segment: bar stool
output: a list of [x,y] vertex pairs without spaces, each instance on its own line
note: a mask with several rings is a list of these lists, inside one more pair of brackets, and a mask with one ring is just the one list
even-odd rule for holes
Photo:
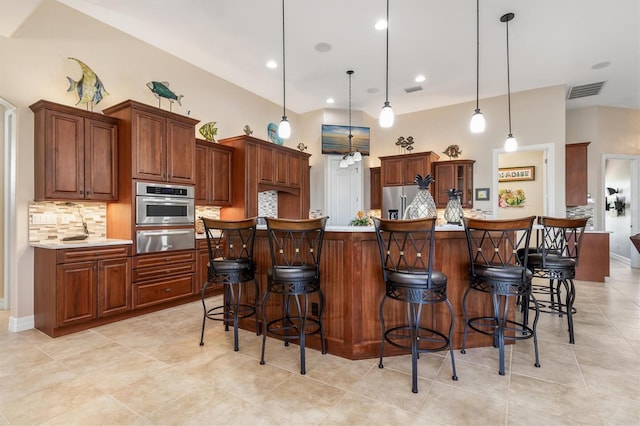
[[[480,333],[493,337],[495,347],[499,348],[499,374],[504,376],[504,346],[506,340],[515,341],[534,337],[535,366],[540,368],[536,328],[539,315],[539,305],[531,291],[532,272],[527,268],[528,250],[521,251],[522,257],[518,256],[518,249],[528,248],[535,216],[511,220],[486,220],[463,218],[470,260],[471,270],[469,285],[463,297],[463,306],[465,317],[465,323],[461,353],[465,353],[468,328]],[[472,290],[489,294],[492,300],[493,316],[469,318],[467,307],[468,298]],[[529,327],[527,318],[520,322],[515,320],[515,312],[516,299],[533,301],[535,313],[533,324]]]
[[[454,356],[452,346],[452,336],[455,320],[452,306],[447,297],[447,275],[434,269],[435,235],[434,236],[436,218],[431,218],[408,220],[388,220],[373,218],[381,260],[382,273],[386,288],[385,294],[380,303],[379,312],[382,332],[381,337],[379,368],[383,368],[384,345],[386,341],[396,347],[411,351],[412,358],[412,393],[418,393],[417,362],[420,354],[449,349],[452,363],[452,379],[457,380]],[[423,306],[445,302],[451,319],[447,335],[421,324]],[[384,308],[388,298],[407,304],[407,324],[395,324],[387,329],[384,314]]]
[[[567,317],[570,344],[574,342],[573,314],[577,312],[573,306],[575,299],[575,288],[573,280],[575,276],[575,269],[578,264],[581,244],[585,228],[589,218],[558,218],[539,216],[538,221],[542,228],[539,232],[539,236],[537,248],[529,251],[528,260],[528,268],[533,272],[533,276],[549,280],[548,286],[533,285],[533,291],[537,294],[544,294],[546,299],[542,304],[541,312],[554,313],[562,317],[565,313]],[[565,295],[563,303],[561,288],[564,288]]]
[[[298,340],[300,348],[300,372],[303,376],[306,372],[305,355],[305,340],[307,336],[320,333],[322,354],[326,354],[326,347],[323,323],[324,295],[320,285],[320,260],[327,217],[313,219],[301,220],[266,218],[269,244],[272,264],[268,272],[268,285],[262,301],[263,327],[263,339],[260,364],[265,365],[265,350],[267,335],[283,338],[285,346],[289,346],[289,340]],[[277,318],[267,321],[268,300],[272,294],[279,295],[281,302],[281,315]],[[311,302],[310,296],[317,293],[318,302]]]
[[[201,296],[204,312],[202,326],[200,346],[204,345],[204,334],[205,324],[207,319],[224,322],[225,331],[229,331],[229,325],[233,324],[234,334],[234,350],[239,351],[238,336],[238,323],[239,319],[255,316],[257,335],[260,331],[257,312],[257,303],[259,292],[259,286],[255,276],[255,265],[253,259],[253,253],[255,234],[257,222],[257,218],[229,221],[200,217],[204,224],[209,256],[207,280],[204,284],[201,292]],[[224,285],[223,305],[208,308],[206,304],[207,289],[214,284]],[[249,294],[243,298],[243,286],[247,283],[253,283],[253,295]]]

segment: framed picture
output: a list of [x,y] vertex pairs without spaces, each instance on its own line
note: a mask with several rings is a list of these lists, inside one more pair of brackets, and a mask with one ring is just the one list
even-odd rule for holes
[[498,173],[499,182],[520,181],[526,181],[535,180],[535,166],[525,166],[521,167],[499,168]]
[[490,198],[490,188],[476,188],[475,191],[475,200],[478,201],[488,201]]
[[[326,125],[322,124],[322,154],[330,154],[343,155],[350,152],[349,145],[349,126],[331,125]],[[366,127],[351,126],[351,132],[352,136],[351,147],[352,151],[358,150],[363,155],[369,155],[370,149],[370,128]]]

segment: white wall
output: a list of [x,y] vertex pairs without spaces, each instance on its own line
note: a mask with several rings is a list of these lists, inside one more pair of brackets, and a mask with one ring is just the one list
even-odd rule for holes
[[[542,180],[544,151],[527,151],[525,152],[506,153],[499,155],[499,168],[530,166],[534,166],[534,180],[526,181],[519,181],[499,182],[498,189],[523,190],[526,197],[525,202],[521,207],[498,207],[497,219],[508,219],[529,216],[536,216],[544,214],[544,197]],[[491,196],[494,204],[498,203],[498,193]]]
[[[606,162],[606,171],[604,181],[606,187],[616,188],[619,192],[618,197],[624,197],[625,201],[625,209],[620,217],[614,208],[604,212],[605,230],[613,232],[610,236],[610,251],[627,259],[630,259],[631,249],[635,250],[629,238],[632,235],[631,230],[631,218],[630,203],[632,199],[630,192],[631,188],[631,175],[630,160],[616,159],[608,159]],[[635,200],[636,204],[639,200]]]

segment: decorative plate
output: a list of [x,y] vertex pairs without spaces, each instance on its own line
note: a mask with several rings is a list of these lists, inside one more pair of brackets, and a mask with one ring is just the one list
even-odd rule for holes
[[278,126],[274,123],[269,123],[267,128],[269,140],[273,143],[280,145],[283,145],[284,141],[284,140],[279,137],[278,134]]

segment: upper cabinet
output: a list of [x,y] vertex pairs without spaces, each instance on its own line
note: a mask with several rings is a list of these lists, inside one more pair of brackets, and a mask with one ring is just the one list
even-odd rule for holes
[[129,100],[103,110],[105,114],[120,119],[120,132],[121,148],[127,152],[126,157],[130,165],[130,170],[125,170],[134,179],[185,184],[193,184],[195,180],[195,171],[193,166],[195,162],[195,127],[197,120],[134,101]]
[[118,199],[118,121],[110,117],[76,108],[42,100],[30,106],[34,114],[34,122],[35,200],[92,200],[109,201]]
[[267,191],[276,191],[278,195],[278,217],[299,219],[308,218],[310,201],[309,190],[309,154],[301,152],[252,137],[244,135],[219,140],[219,144],[233,148],[233,154],[231,180],[232,194],[232,208],[222,209],[221,214],[224,219],[241,219],[247,217],[254,217],[258,215],[258,192]]
[[203,140],[197,139],[196,144],[195,171],[196,171],[195,190],[195,202],[199,205],[231,206],[231,168],[233,152],[232,148]]
[[454,188],[461,191],[460,201],[463,208],[473,208],[473,168],[474,160],[453,160],[451,161],[442,161],[433,163],[433,176],[435,180],[434,184],[433,195],[437,208],[445,208],[449,199],[446,190]]
[[390,186],[399,186],[416,184],[414,181],[417,174],[424,176],[431,173],[432,163],[438,160],[439,156],[433,152],[428,152],[414,153],[410,154],[380,157],[381,163],[381,182],[383,187]]
[[565,160],[566,164],[565,171],[565,197],[567,206],[583,206],[587,204],[588,186],[588,162],[587,149],[590,142],[582,142],[584,143],[569,144],[565,145]]
[[381,181],[381,167],[371,167],[370,170],[370,209],[380,209],[381,207],[382,190]]

